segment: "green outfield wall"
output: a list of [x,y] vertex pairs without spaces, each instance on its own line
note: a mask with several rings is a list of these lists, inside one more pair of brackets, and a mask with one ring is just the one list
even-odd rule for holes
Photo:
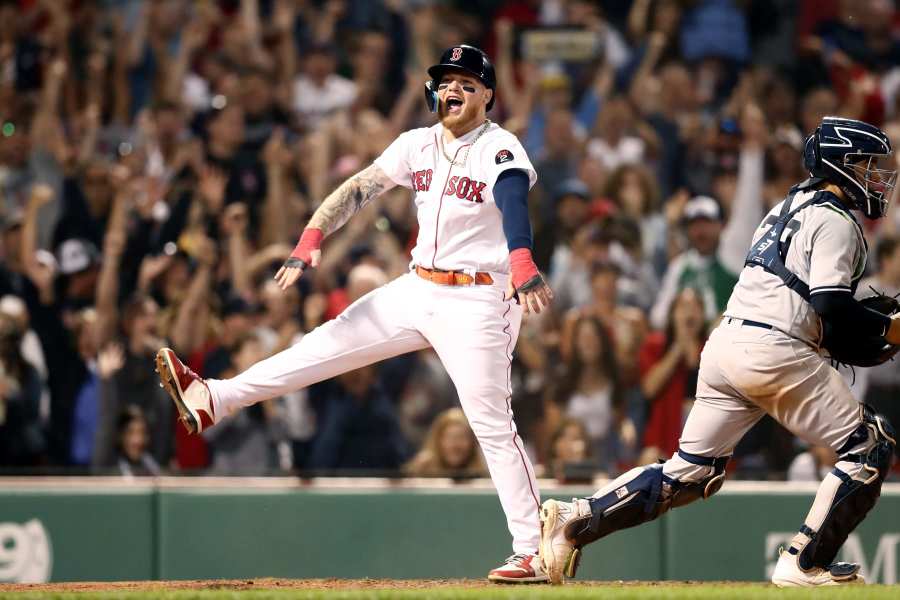
[[[479,577],[510,552],[509,537],[497,498],[487,484],[463,487],[388,483],[370,480],[308,485],[285,479],[162,479],[151,484],[91,479],[36,481],[0,479],[0,581],[80,581],[274,577],[411,578]],[[765,580],[781,546],[786,543],[803,519],[814,494],[815,485],[729,483],[714,498],[673,511],[655,522],[612,535],[587,549],[579,575],[580,579]],[[862,563],[868,580],[896,584],[900,567],[900,485],[887,484],[877,507],[845,545],[843,558]],[[592,492],[586,488],[556,488],[546,483],[543,496],[567,499]]]

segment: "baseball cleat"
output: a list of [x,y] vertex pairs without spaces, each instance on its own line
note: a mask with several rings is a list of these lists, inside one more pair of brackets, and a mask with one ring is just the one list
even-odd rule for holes
[[160,384],[173,400],[180,415],[180,419],[190,433],[198,433],[212,426],[215,422],[215,415],[211,395],[205,381],[180,361],[172,350],[168,348],[163,348],[156,353],[156,371],[160,378]]
[[512,583],[516,584],[543,583],[548,581],[547,575],[544,571],[539,556],[535,554],[526,554],[522,553],[509,556],[502,565],[490,571],[487,580],[497,583]]
[[852,563],[842,562],[833,563],[827,568],[815,567],[808,571],[801,570],[797,560],[797,554],[782,549],[771,579],[772,583],[778,587],[810,587],[843,585],[864,584],[865,580],[859,573],[860,565]]
[[575,547],[574,543],[565,536],[565,525],[574,518],[582,515],[584,508],[581,501],[575,499],[570,503],[553,500],[548,500],[543,503],[540,513],[541,529],[540,556],[545,570],[552,584],[562,584],[565,577],[574,578],[580,559],[581,549]]

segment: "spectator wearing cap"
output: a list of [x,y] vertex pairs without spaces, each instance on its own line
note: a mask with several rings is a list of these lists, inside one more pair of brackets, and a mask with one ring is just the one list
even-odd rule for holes
[[57,257],[62,295],[61,300],[65,308],[76,310],[90,306],[93,302],[98,279],[101,255],[92,241],[81,238],[72,238],[62,242],[57,251]]
[[708,196],[694,196],[684,206],[681,222],[688,241],[688,249],[676,257],[670,262],[662,282],[660,292],[651,311],[651,323],[655,329],[663,329],[666,325],[671,304],[681,289],[691,287],[697,289],[703,300],[706,316],[713,321],[724,308],[734,286],[737,282],[737,275],[723,265],[717,255],[724,221],[721,207],[716,200]]
[[665,328],[670,306],[679,291],[686,286],[696,287],[703,299],[707,322],[714,322],[724,309],[743,266],[756,224],[762,221],[764,214],[764,172],[765,122],[760,110],[754,105],[747,105],[741,114],[737,166],[737,175],[727,220],[718,201],[710,196],[696,196],[686,201],[681,211],[677,210],[681,200],[670,200],[669,215],[671,229],[680,219],[689,247],[670,261],[662,282],[660,292],[650,312],[651,327],[660,331]]

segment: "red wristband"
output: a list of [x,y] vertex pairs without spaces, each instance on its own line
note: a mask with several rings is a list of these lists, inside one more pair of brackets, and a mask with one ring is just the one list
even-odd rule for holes
[[290,256],[303,261],[308,264],[311,264],[311,252],[320,248],[324,236],[322,231],[317,228],[305,228],[296,246]]
[[537,267],[533,260],[531,250],[527,248],[518,248],[510,252],[509,257],[513,286],[517,289],[530,280],[539,274]]

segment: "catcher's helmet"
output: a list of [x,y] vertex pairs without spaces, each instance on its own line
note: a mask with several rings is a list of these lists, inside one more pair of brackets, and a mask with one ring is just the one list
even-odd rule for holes
[[431,110],[435,112],[437,105],[436,90],[442,76],[447,70],[459,70],[467,73],[479,79],[486,87],[494,92],[486,107],[489,112],[495,102],[496,86],[496,77],[494,67],[486,53],[480,49],[469,45],[459,45],[447,49],[442,55],[438,64],[431,66],[427,71],[432,80],[426,84],[426,100]]
[[814,133],[807,138],[804,150],[804,165],[813,177],[828,180],[841,188],[855,207],[864,213],[868,218],[875,219],[884,216],[895,184],[897,174],[892,162],[892,147],[887,135],[878,128],[862,121],[835,117],[825,117]]

